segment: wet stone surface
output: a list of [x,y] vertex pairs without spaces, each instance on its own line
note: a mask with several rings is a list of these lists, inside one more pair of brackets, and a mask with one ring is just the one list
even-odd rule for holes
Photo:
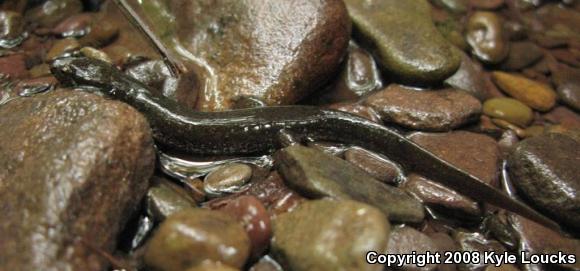
[[405,127],[413,129],[431,131],[447,131],[475,120],[481,112],[481,103],[472,96],[462,91],[453,89],[435,90],[417,90],[394,84],[380,91],[375,93],[366,99],[365,103],[375,109],[385,122],[392,122]]
[[429,13],[430,8],[428,2],[424,0],[410,1],[401,1],[391,0],[381,1],[375,0],[367,1],[345,0],[346,4],[354,25],[354,36],[371,48],[375,48],[374,52],[381,66],[400,80],[416,84],[435,82],[446,78],[454,73],[459,67],[461,58],[459,52],[438,32],[430,18]]
[[[544,271],[580,271],[579,263],[552,265],[510,265],[456,264],[390,267],[365,263],[367,250],[383,253],[484,252],[579,253],[578,148],[580,141],[580,30],[580,0],[254,0],[196,1],[0,0],[0,219],[0,270],[242,271],[323,270]],[[286,131],[280,135],[254,133],[253,142],[273,142],[272,152],[217,156],[207,153],[188,154],[180,147],[168,151],[152,140],[147,117],[158,140],[159,126],[168,134],[181,133],[174,121],[151,119],[153,113],[126,99],[135,109],[106,96],[110,81],[63,91],[72,81],[53,63],[54,59],[71,56],[102,60],[151,89],[152,99],[164,105],[158,116],[169,117],[173,103],[188,117],[205,118],[207,111],[218,111],[203,123],[233,120],[231,110],[251,110],[276,105],[309,105],[317,108],[295,107],[279,111],[301,115],[302,110],[326,110],[319,116],[334,132],[320,138],[311,135],[328,132],[300,117],[288,120],[286,114],[266,117],[282,118]],[[489,203],[501,195],[469,188],[478,187],[472,179],[449,176],[455,166],[549,217],[560,227],[547,228]],[[425,153],[399,145],[401,138],[354,132],[352,126],[383,126],[408,138],[450,164],[451,168],[434,164]],[[210,145],[235,136],[243,147],[249,138],[239,134],[214,133],[205,123],[185,132],[203,135],[195,144]],[[340,119],[327,118],[329,110],[344,111],[372,122],[336,114]],[[119,2],[126,2],[140,20],[129,21]],[[112,86],[116,95],[123,91],[140,99],[148,96]],[[90,78],[92,71],[80,69],[71,72]],[[391,153],[391,160],[375,153]],[[259,122],[263,122],[250,114],[247,120]],[[306,125],[306,130],[287,128]],[[365,145],[374,153],[356,146]]]
[[510,176],[515,186],[530,203],[561,222],[577,229],[579,222],[580,200],[577,195],[580,190],[580,183],[578,177],[580,173],[580,169],[577,165],[580,161],[580,144],[570,137],[559,134],[548,134],[530,138],[520,142],[510,155],[508,162]]
[[152,186],[148,191],[146,195],[146,203],[147,213],[157,221],[159,222],[164,220],[168,216],[179,211],[196,207],[196,203],[187,193],[184,189],[164,178],[156,176],[152,178]]
[[373,178],[357,167],[343,160],[317,150],[300,146],[291,146],[279,151],[275,156],[277,167],[288,185],[308,197],[314,198],[329,197],[346,200],[351,199],[366,203],[379,209],[392,220],[402,222],[420,222],[424,216],[423,207],[420,202],[416,200],[402,190],[385,184]]
[[[147,190],[148,181],[153,171],[154,153],[150,130],[143,116],[125,104],[109,101],[94,95],[66,90],[59,90],[48,94],[14,100],[0,108],[0,178],[1,207],[4,219],[0,226],[0,242],[4,248],[0,256],[1,268],[13,270],[65,269],[88,270],[101,270],[108,264],[101,256],[82,243],[89,243],[94,247],[110,253],[115,247],[117,235]],[[76,238],[82,242],[70,242]],[[62,254],[65,249],[71,253]]]
[[403,186],[403,189],[416,196],[426,205],[438,211],[452,216],[464,218],[477,218],[482,213],[477,203],[471,199],[456,192],[440,184],[434,182],[419,175],[411,174],[407,179]]
[[170,216],[162,223],[148,242],[144,257],[146,265],[156,269],[170,271],[178,271],[196,267],[200,268],[204,261],[208,260],[218,262],[236,268],[241,268],[245,263],[250,252],[250,240],[241,224],[234,218],[222,212],[199,209],[192,209],[179,212]]
[[217,197],[223,195],[241,191],[243,185],[247,183],[252,176],[252,168],[246,164],[236,163],[232,163],[220,167],[206,176],[204,180],[204,191],[208,197]]
[[455,132],[440,134],[416,133],[409,136],[410,139],[445,160],[470,173],[491,185],[497,185],[501,155],[499,148],[495,140],[487,136],[479,134],[463,131],[457,131]]
[[384,183],[391,184],[399,183],[403,178],[403,171],[398,165],[384,157],[378,155],[361,148],[350,148],[344,153],[345,160],[355,165],[363,170],[376,179]]
[[314,200],[303,203],[295,211],[279,216],[274,222],[274,233],[271,251],[273,255],[283,266],[292,270],[322,270],[326,269],[357,270],[381,270],[382,265],[370,265],[366,263],[365,256],[368,251],[382,251],[386,249],[389,236],[390,225],[384,214],[377,209],[368,205],[353,201]]
[[[264,100],[270,105],[294,103],[322,85],[339,69],[339,64],[346,52],[350,35],[350,24],[345,6],[341,1],[335,0],[313,1],[269,1],[253,0],[241,1],[233,0],[223,2],[203,1],[162,3],[158,4],[176,17],[170,23],[164,22],[155,25],[162,36],[175,36],[183,48],[207,64],[204,72],[208,79],[204,84],[207,88],[200,96],[198,108],[204,111],[214,111],[230,109],[232,105],[232,98],[242,95],[253,96]],[[143,6],[141,11],[152,21],[156,23],[159,6],[154,8]],[[280,13],[279,10],[292,10],[293,12]],[[194,22],[191,18],[197,18]]]

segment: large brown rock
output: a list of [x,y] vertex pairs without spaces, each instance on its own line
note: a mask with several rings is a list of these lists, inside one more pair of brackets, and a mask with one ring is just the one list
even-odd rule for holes
[[115,245],[116,236],[145,192],[154,167],[154,151],[150,130],[144,117],[127,105],[117,102],[112,102],[91,94],[61,90],[52,93],[14,100],[0,108],[0,208],[1,212],[0,235],[0,270],[103,270],[108,262],[94,250],[111,252]]
[[[231,109],[235,98],[242,96],[248,96],[260,98],[270,105],[281,104],[292,104],[324,84],[338,71],[340,62],[346,53],[350,36],[350,22],[346,8],[341,0],[238,0],[216,1],[211,0],[189,1],[174,1],[160,0],[142,4],[139,10],[149,19],[160,37],[167,37],[166,43],[171,44],[179,56],[190,55],[184,58],[185,62],[202,67],[200,71],[205,78],[197,107],[204,111],[213,111]],[[164,9],[175,18],[160,15],[160,8]]]

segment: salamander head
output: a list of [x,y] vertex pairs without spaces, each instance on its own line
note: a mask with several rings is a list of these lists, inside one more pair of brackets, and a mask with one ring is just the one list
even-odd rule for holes
[[111,80],[112,72],[111,71],[115,69],[112,65],[102,61],[90,58],[82,57],[68,57],[54,60],[51,64],[51,73],[63,84],[69,86],[87,85],[97,87],[103,87],[112,81]]

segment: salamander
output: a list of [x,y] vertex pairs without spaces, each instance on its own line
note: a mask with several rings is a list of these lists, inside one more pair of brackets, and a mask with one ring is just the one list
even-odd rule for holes
[[274,152],[279,146],[278,133],[283,129],[301,137],[357,145],[386,156],[398,163],[408,170],[424,175],[478,201],[486,202],[516,213],[555,229],[559,229],[557,224],[520,202],[513,199],[466,172],[441,159],[394,130],[387,127],[348,113],[311,106],[275,106],[217,112],[199,112],[182,106],[166,97],[154,95],[148,87],[128,76],[109,64],[95,59],[70,57],[55,60],[51,65],[51,71],[62,84],[75,86],[82,85],[91,86],[109,97],[128,103],[146,116],[152,128],[155,141],[160,147],[196,155],[248,155]]

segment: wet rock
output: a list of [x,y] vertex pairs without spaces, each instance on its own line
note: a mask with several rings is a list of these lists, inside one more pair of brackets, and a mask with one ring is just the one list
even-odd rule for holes
[[39,25],[39,26],[44,27],[50,28],[54,26],[69,16],[78,13],[82,10],[82,5],[81,1],[77,0],[48,0],[43,3],[27,11],[25,17],[29,21]]
[[55,59],[64,55],[64,54],[72,52],[72,51],[80,48],[80,45],[76,39],[72,38],[67,38],[65,39],[59,40],[56,42],[54,44],[47,53],[46,56],[46,60],[47,62]]
[[361,148],[353,147],[355,148],[349,148],[345,153],[345,160],[353,164],[363,170],[376,179],[384,183],[391,184],[399,183],[404,178],[402,170],[400,166],[384,157]]
[[378,89],[382,88],[383,84],[380,73],[374,59],[370,53],[351,42],[348,49],[348,56],[342,70],[336,83],[317,98],[323,104],[337,103],[342,102],[355,101],[366,94]]
[[[453,252],[458,251],[458,246],[454,240],[448,234],[441,232],[435,232],[433,233],[427,233],[427,234],[431,240],[435,245],[438,249],[436,251],[443,255],[446,251]],[[441,264],[436,267],[440,271],[456,271],[457,267],[456,264],[447,263],[449,264]]]
[[21,15],[17,12],[0,10],[0,48],[12,48],[18,46],[22,42],[25,37],[23,32],[24,30],[24,23]]
[[120,27],[112,21],[106,19],[100,18],[95,18],[91,24],[90,30],[88,34],[79,39],[79,43],[85,46],[89,46],[99,48],[109,44],[119,36],[120,31]]
[[521,42],[512,42],[510,46],[510,50],[508,55],[506,59],[500,65],[501,69],[513,71],[522,69],[531,65],[537,62],[543,57],[543,53],[541,48],[533,43],[526,41]]
[[[411,254],[414,252],[418,254],[426,254],[427,252],[434,253],[438,248],[436,244],[432,241],[430,237],[408,226],[394,228],[391,232],[388,243],[386,253],[393,255]],[[428,264],[423,267],[419,267],[418,265],[406,263],[399,269],[409,271],[433,271],[438,266],[435,264]]]
[[[102,22],[109,25],[99,26],[96,32],[92,27],[88,35],[80,39],[84,46],[89,46],[97,48],[104,46],[103,50],[110,56],[114,63],[125,64],[133,59],[160,59],[159,54],[144,35],[135,35],[135,27],[127,20],[125,16],[113,1],[105,1],[101,7],[101,12],[95,14],[93,22]],[[156,14],[160,14],[159,8]],[[152,0],[147,3],[153,3]]]
[[52,33],[53,33],[61,37],[80,37],[86,35],[90,30],[90,28],[93,18],[92,14],[88,13],[82,13],[80,14],[73,15],[65,19],[57,25],[52,29]]
[[252,96],[266,101],[268,105],[292,104],[319,88],[329,81],[339,69],[339,64],[346,53],[350,36],[350,23],[346,9],[342,1],[334,0],[311,1],[307,0],[292,1],[232,0],[219,2],[204,0],[205,1],[170,2],[166,7],[169,13],[175,16],[174,24],[157,23],[159,7],[142,6],[142,10],[160,32],[162,37],[177,38],[183,48],[206,63],[207,88],[200,96],[198,108],[203,111],[217,111],[232,108],[232,98],[238,96]]
[[504,0],[471,0],[469,1],[471,6],[478,9],[496,9],[500,7],[504,4]]
[[499,169],[499,163],[501,158],[501,154],[498,146],[495,140],[485,135],[462,131],[440,134],[416,133],[409,136],[411,140],[432,152],[436,155],[463,170],[475,176],[493,186],[497,185]]
[[400,189],[382,183],[370,176],[365,172],[352,164],[341,159],[311,148],[295,145],[278,151],[275,155],[275,164],[289,186],[309,197],[315,198],[330,197],[340,199],[351,199],[360,201],[376,207],[385,213],[391,220],[403,222],[420,222],[424,216],[423,205]]
[[381,270],[382,265],[370,265],[366,263],[365,256],[368,251],[385,251],[388,240],[390,225],[384,214],[377,209],[368,205],[353,201],[316,200],[305,202],[292,212],[280,215],[274,222],[274,234],[271,251],[274,257],[288,270]]
[[147,85],[159,95],[165,96],[189,108],[195,108],[199,92],[194,89],[198,86],[198,79],[196,74],[192,72],[182,73],[178,79],[172,76],[168,67],[162,60],[150,60],[128,67],[125,71],[126,74]]
[[24,97],[28,97],[33,96],[40,93],[47,92],[53,90],[55,86],[58,82],[55,77],[49,75],[49,76],[42,77],[31,79],[25,79],[18,82],[15,87],[14,90],[19,96]]
[[[519,245],[518,249],[521,251],[526,251],[527,253],[542,254],[556,254],[560,252],[567,254],[580,255],[580,240],[566,237],[561,234],[520,216],[509,214],[508,219],[509,223],[512,228],[514,234],[518,241]],[[571,270],[578,270],[580,267],[580,263],[576,262],[575,264],[563,264],[558,266]]]
[[520,22],[511,20],[507,20],[504,24],[504,29],[510,41],[520,41],[526,39],[528,35],[528,30],[524,24]]
[[498,144],[502,153],[504,157],[507,157],[515,147],[519,141],[517,134],[514,131],[508,130],[502,134],[500,139],[498,140]]
[[112,64],[112,61],[108,55],[104,52],[100,50],[96,49],[92,47],[84,47],[79,50],[81,54],[82,54],[87,57],[96,59]]
[[[477,232],[456,231],[453,236],[458,245],[461,252],[475,252],[480,255],[482,255],[486,252],[490,252],[492,251],[497,254],[501,254],[506,251],[504,247],[497,241],[485,238],[482,234]],[[478,264],[474,261],[469,263],[463,263],[459,264],[459,270],[480,270],[486,267],[486,265],[482,259]]]
[[580,129],[580,116],[576,113],[563,106],[558,106],[552,110],[548,113],[544,115],[545,119],[555,124],[558,124],[566,128],[571,129]]
[[310,147],[319,150],[326,153],[337,157],[344,158],[344,154],[350,147],[344,144],[336,143],[337,142],[321,141],[317,141],[313,142],[308,142],[305,146]]
[[44,63],[42,64],[36,65],[29,70],[29,74],[31,78],[35,78],[40,77],[51,75],[50,68],[50,67],[48,64]]
[[250,254],[251,258],[256,259],[266,250],[270,242],[271,230],[272,232],[270,217],[264,205],[256,197],[241,195],[230,200],[226,200],[216,206],[211,207],[227,213],[238,219],[243,224],[244,228],[250,239],[252,248]]
[[25,56],[22,54],[13,54],[6,56],[0,57],[0,73],[8,76],[11,78],[21,78],[26,77],[27,73],[25,60]]
[[171,214],[187,209],[196,207],[196,202],[190,198],[186,191],[182,188],[168,180],[160,177],[155,176],[152,181],[153,185],[147,192],[146,197],[147,213],[157,221],[157,222],[162,221]]
[[418,90],[412,89],[399,85],[390,85],[389,87],[368,97],[365,102],[377,111],[385,122],[392,122],[408,128],[420,130],[435,131],[447,131],[472,121],[478,118],[481,111],[481,104],[478,100],[462,91],[453,89],[437,90]]
[[237,96],[239,97],[234,97],[232,100],[233,104],[232,105],[232,109],[240,109],[255,108],[267,106],[267,104],[262,100],[258,98],[246,96]]
[[403,189],[416,196],[425,204],[438,211],[460,217],[475,218],[481,215],[481,211],[477,203],[471,199],[458,193],[457,192],[438,183],[432,181],[422,176],[414,174],[410,174],[404,184]]
[[478,99],[483,102],[489,97],[489,93],[488,93],[485,80],[482,76],[483,71],[481,66],[470,58],[467,54],[461,52],[462,58],[461,65],[455,74],[445,80],[444,83],[448,86],[465,91]]
[[483,113],[492,118],[499,118],[522,127],[525,127],[530,124],[534,117],[532,110],[528,106],[517,100],[509,98],[494,98],[486,101],[483,105]]
[[236,163],[231,163],[218,168],[206,176],[204,180],[204,190],[209,197],[216,197],[221,195],[234,193],[240,191],[242,186],[248,182],[252,175],[252,168],[246,164]]
[[353,114],[364,118],[376,123],[382,123],[381,119],[378,113],[372,108],[368,106],[356,103],[343,103],[339,104],[332,104],[329,108]]
[[560,134],[546,134],[527,139],[519,143],[508,159],[509,173],[512,181],[516,187],[531,204],[569,226],[577,229],[580,224],[580,199],[577,195],[580,190],[580,166],[580,145],[573,138]]
[[462,14],[466,12],[467,10],[468,0],[430,0],[437,6],[443,8],[451,12],[452,13],[458,14]]
[[466,40],[472,49],[472,53],[480,60],[486,63],[494,64],[500,62],[506,58],[509,52],[509,44],[507,40],[507,36],[504,32],[502,19],[495,13],[483,11],[477,11],[470,16],[467,23],[466,36]]
[[433,83],[443,80],[453,74],[459,68],[461,57],[458,51],[441,35],[431,20],[429,3],[423,0],[409,1],[386,0],[381,1],[375,0],[368,1],[346,0],[345,2],[354,25],[356,38],[363,43],[363,47],[376,48],[374,52],[383,68],[394,75],[400,80],[410,83],[418,84]]
[[273,171],[267,178],[256,182],[251,182],[248,189],[241,193],[251,195],[252,195],[259,199],[264,205],[270,213],[274,215],[287,212],[292,210],[305,200],[304,198],[294,191],[288,188],[277,171]]
[[495,83],[505,92],[516,99],[539,111],[547,111],[554,107],[556,100],[556,93],[548,86],[543,84],[518,75],[515,75],[502,72],[493,72],[492,76]]
[[271,256],[267,255],[263,257],[260,260],[250,268],[249,271],[283,271],[282,267],[271,257]]
[[[446,13],[437,9],[432,9],[433,20],[439,32],[453,45],[460,49],[459,53],[463,53],[463,51],[469,50],[468,45],[464,38],[462,33],[464,28],[459,21],[454,18]],[[441,12],[441,18],[438,18],[438,13]]]
[[91,94],[59,90],[47,94],[14,100],[0,107],[0,176],[0,192],[3,221],[0,226],[0,242],[3,248],[0,252],[0,269],[11,270],[103,270],[109,263],[94,248],[111,253],[115,247],[117,235],[145,193],[154,167],[154,150],[150,130],[145,118],[132,108],[124,103],[109,101]]
[[238,271],[241,269],[231,267],[224,264],[220,262],[208,261],[203,261],[202,263],[186,270],[184,271]]
[[179,271],[198,266],[205,261],[219,262],[235,268],[241,268],[245,263],[250,251],[250,241],[241,224],[234,218],[224,213],[203,209],[191,209],[176,213],[168,217],[158,228],[147,245],[144,257],[145,263],[156,270],[171,271]]
[[203,189],[203,182],[201,179],[197,178],[187,178],[183,180],[184,189],[185,189],[188,193],[192,199],[199,203],[203,202],[206,198],[205,193]]
[[580,69],[569,68],[568,66],[562,65],[558,65],[557,68],[551,69],[553,76],[552,78],[557,88],[557,91],[560,98],[564,103],[573,109],[580,111]]

